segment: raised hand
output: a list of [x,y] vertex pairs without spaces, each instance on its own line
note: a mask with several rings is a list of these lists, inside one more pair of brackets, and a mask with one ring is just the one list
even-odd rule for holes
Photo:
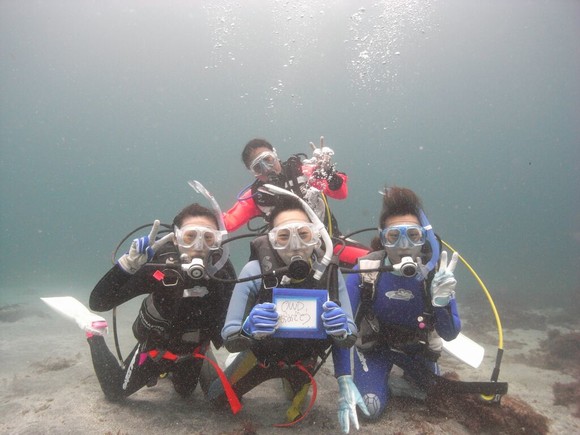
[[448,257],[447,251],[442,251],[439,269],[436,273],[431,284],[432,303],[434,307],[443,307],[448,305],[451,299],[455,298],[455,289],[457,282],[453,273],[457,264],[458,258],[458,253],[454,252],[449,263],[447,263]]
[[312,142],[309,143],[313,150],[313,160],[316,162],[317,168],[316,170],[318,174],[317,178],[322,178],[329,179],[333,176],[336,171],[335,166],[332,162],[332,157],[334,156],[334,152],[331,148],[324,146],[324,138],[325,137],[321,136],[320,141],[320,146],[319,148]]
[[156,238],[160,224],[160,220],[155,220],[149,235],[133,240],[133,241],[128,252],[121,257],[117,262],[121,268],[129,274],[133,274],[142,267],[145,263],[153,258],[154,254],[158,248],[173,239],[174,235],[173,233],[168,234],[156,241]]

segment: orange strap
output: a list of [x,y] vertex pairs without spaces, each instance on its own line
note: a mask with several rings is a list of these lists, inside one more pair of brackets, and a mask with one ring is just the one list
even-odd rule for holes
[[208,358],[204,355],[196,352],[192,355],[197,358],[205,359],[207,361],[213,366],[221,381],[233,414],[237,414],[242,408],[242,406],[239,400],[230,383],[221,369],[216,362]]
[[159,359],[166,359],[174,362],[178,360],[179,356],[169,351],[165,351],[160,356],[160,352],[156,349],[154,349],[149,351],[148,350],[147,354],[150,358],[154,360]]
[[293,421],[288,423],[274,424],[273,427],[290,427],[303,420],[309,413],[313,407],[316,400],[317,394],[317,385],[314,378],[308,370],[304,367],[300,361],[297,361],[294,365],[308,376],[312,386],[312,394],[309,405],[301,417]]
[[[206,357],[206,356],[199,352],[200,346],[192,353],[193,358],[204,359],[210,363],[218,375],[225,391],[229,403],[233,414],[237,414],[242,408],[242,406],[230,383],[221,369],[216,362]],[[183,356],[179,356],[169,351],[165,351],[161,354],[157,349],[152,349],[145,354],[154,360],[161,358],[176,362],[180,359],[184,358]]]

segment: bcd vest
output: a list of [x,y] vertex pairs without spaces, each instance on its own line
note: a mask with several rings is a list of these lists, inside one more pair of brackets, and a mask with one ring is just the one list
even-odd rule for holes
[[386,252],[382,250],[373,252],[363,257],[358,260],[361,279],[360,284],[360,303],[355,316],[355,322],[359,332],[356,344],[357,348],[363,351],[371,349],[380,344],[385,344],[394,349],[422,354],[427,358],[434,361],[439,357],[441,349],[440,339],[434,328],[434,320],[433,309],[429,295],[429,288],[433,273],[428,276],[427,280],[422,280],[419,284],[422,288],[421,294],[423,299],[424,311],[422,315],[422,321],[417,323],[425,326],[422,328],[380,323],[373,311],[373,307],[376,296],[376,286],[381,272],[374,270],[384,265]]
[[[253,240],[251,244],[252,254],[259,262],[261,271],[265,276],[262,280],[256,303],[272,302],[272,291],[274,287],[281,288],[326,289],[327,271],[322,275],[321,280],[314,280],[312,271],[303,281],[293,281],[286,277],[266,275],[274,270],[286,266],[268,242],[267,235],[263,235]],[[256,341],[253,350],[260,361],[275,362],[284,361],[290,364],[302,359],[323,355],[325,350],[333,343],[330,339],[321,339],[273,338],[264,342]],[[328,289],[331,295],[333,290]],[[336,288],[339,282],[335,282]]]
[[[138,341],[146,343],[150,346],[162,346],[174,351],[187,350],[193,346],[206,341],[211,338],[216,346],[221,345],[222,341],[216,322],[216,303],[223,303],[214,297],[217,293],[209,295],[211,289],[215,290],[220,284],[208,278],[194,279],[171,268],[166,269],[160,268],[166,275],[161,281],[153,280],[159,288],[144,298],[138,315],[133,324],[133,332]],[[158,263],[168,262],[176,264],[179,252],[173,249],[164,249],[157,253],[155,258]],[[233,267],[228,263],[224,270],[230,268],[233,272]]]

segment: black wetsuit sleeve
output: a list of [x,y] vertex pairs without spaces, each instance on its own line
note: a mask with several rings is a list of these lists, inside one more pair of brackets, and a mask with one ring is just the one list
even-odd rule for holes
[[150,274],[146,274],[143,270],[139,270],[133,275],[128,274],[115,264],[109,271],[97,284],[91,293],[89,301],[90,309],[98,312],[107,311],[139,295],[151,292],[150,288],[150,280],[147,279]]

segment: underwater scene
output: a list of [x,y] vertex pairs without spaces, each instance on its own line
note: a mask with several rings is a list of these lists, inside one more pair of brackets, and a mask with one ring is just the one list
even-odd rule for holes
[[[279,379],[271,379],[244,395],[240,413],[214,408],[200,388],[184,400],[165,375],[120,402],[104,397],[82,323],[50,308],[41,298],[71,296],[87,307],[93,290],[137,238],[148,234],[155,219],[168,226],[184,207],[194,202],[215,210],[210,198],[192,189],[191,179],[201,183],[223,212],[230,210],[257,177],[242,162],[243,146],[256,137],[271,143],[282,162],[297,154],[308,160],[321,142],[332,150],[334,168],[345,175],[348,196],[326,202],[344,235],[367,229],[350,237],[366,247],[378,233],[385,187],[409,188],[421,199],[423,210],[447,252],[458,251],[455,296],[463,333],[486,352],[476,368],[444,351],[438,361],[442,377],[451,381],[508,383],[508,393],[488,400],[451,389],[425,393],[394,368],[389,381],[390,400],[381,418],[368,420],[359,409],[357,423],[351,420],[350,433],[580,433],[580,324],[578,320],[580,277],[580,3],[574,1],[376,0],[265,1],[1,0],[0,5],[0,357],[3,366],[0,408],[0,434],[68,433],[117,434],[172,432],[176,433],[259,434],[288,432],[332,434],[346,431],[337,418],[337,387],[331,357],[316,372],[317,393],[311,389],[298,414],[308,414],[289,429],[274,426],[285,420],[290,401]],[[141,294],[116,308],[98,313],[109,326],[104,339],[115,358],[127,357],[137,342],[133,327],[145,295]],[[227,242],[231,264],[238,276],[250,258],[250,237]],[[248,234],[265,223],[261,217],[229,233],[229,237]],[[216,364],[225,371],[229,351],[212,343]]]

